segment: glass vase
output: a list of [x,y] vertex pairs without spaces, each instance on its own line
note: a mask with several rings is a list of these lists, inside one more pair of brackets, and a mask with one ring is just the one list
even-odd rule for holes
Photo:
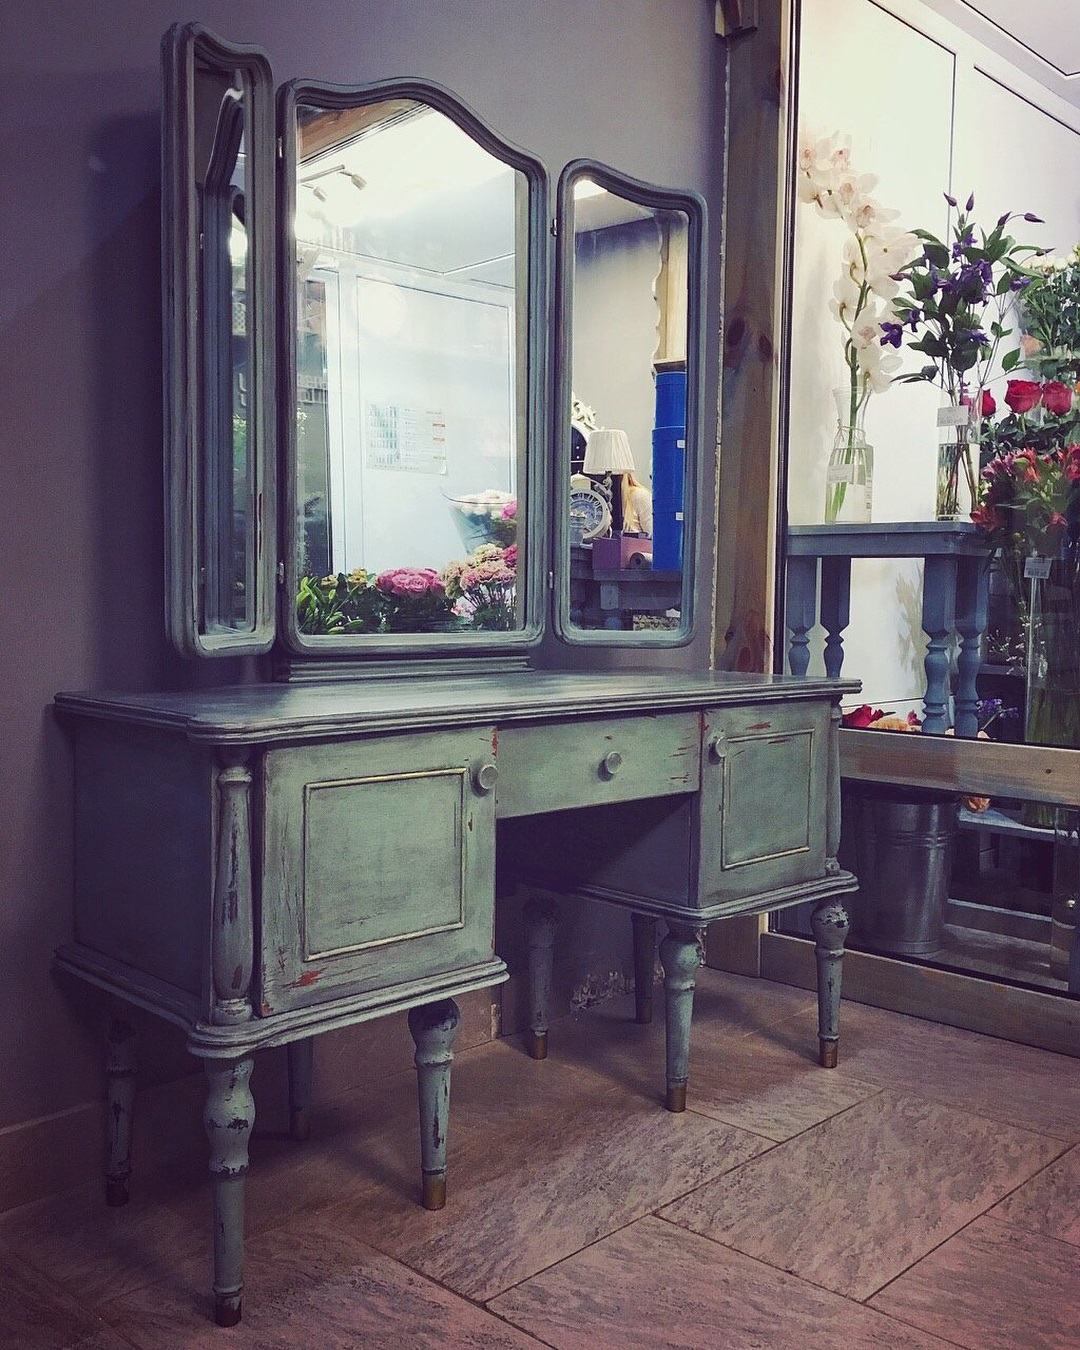
[[873,465],[873,449],[867,441],[863,425],[865,399],[860,401],[848,388],[834,390],[838,416],[837,427],[826,472],[825,524],[857,524],[871,522]]
[[938,446],[935,509],[935,519],[942,521],[956,521],[969,520],[978,499],[978,467],[980,420],[976,409],[971,403],[947,395],[937,412]]

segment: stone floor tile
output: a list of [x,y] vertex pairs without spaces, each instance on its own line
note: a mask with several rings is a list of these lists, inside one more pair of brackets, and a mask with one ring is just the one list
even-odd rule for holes
[[491,1301],[489,1307],[558,1350],[943,1350],[947,1342],[906,1326],[651,1216],[628,1226]]
[[1073,1148],[1048,1167],[1026,1182],[989,1212],[990,1218],[1080,1246],[1080,1148]]
[[537,1350],[534,1338],[327,1224],[307,1218],[259,1236],[248,1244],[242,1322],[237,1328],[221,1329],[212,1323],[209,1259],[185,1263],[168,1280],[142,1289],[103,1308],[105,1319],[138,1350],[294,1350],[298,1347],[343,1350]]
[[1047,1164],[1062,1151],[1060,1142],[922,1099],[890,1092],[875,1096],[685,1196],[662,1211],[664,1217],[822,1286],[855,1298],[864,1299]]
[[943,1244],[871,1300],[870,1306],[973,1350],[1075,1350],[1080,1341],[1080,1250],[1074,1245],[1041,1236],[983,1217]]
[[1073,1142],[1080,1141],[1080,1076],[1071,1057],[847,1001],[840,1010],[840,1072],[877,1086],[911,1090],[925,1096],[1028,1129]]
[[0,1350],[129,1350],[127,1344],[103,1322],[49,1280],[10,1255],[0,1256]]
[[496,1134],[481,1121],[467,1129],[458,1122],[451,1137],[449,1204],[436,1214],[375,1186],[354,1186],[333,1214],[341,1226],[463,1294],[483,1300],[769,1147],[768,1141],[692,1112],[676,1116],[630,1094],[609,1093],[578,1098],[573,1110],[536,1111]]

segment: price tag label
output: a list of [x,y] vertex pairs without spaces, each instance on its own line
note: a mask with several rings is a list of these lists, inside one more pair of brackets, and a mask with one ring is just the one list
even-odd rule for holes
[[949,405],[940,407],[937,412],[937,427],[953,427],[966,426],[970,420],[971,409],[966,405],[954,406]]
[[851,465],[844,465],[832,465],[827,467],[827,484],[850,483],[854,481],[854,467]]
[[1032,555],[1025,558],[1023,574],[1026,579],[1034,579],[1045,580],[1049,578],[1051,569],[1051,558]]

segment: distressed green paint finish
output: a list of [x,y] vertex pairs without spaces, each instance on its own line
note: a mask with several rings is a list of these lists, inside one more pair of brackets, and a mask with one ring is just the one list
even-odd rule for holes
[[252,1016],[250,989],[252,973],[253,899],[252,876],[251,803],[252,776],[244,752],[230,751],[223,755],[225,762],[217,777],[219,813],[212,925],[213,1020],[215,1024],[228,1025],[248,1021]]
[[703,946],[705,929],[700,926],[668,921],[666,936],[660,944],[660,957],[664,972],[665,1005],[666,1009],[666,1106],[669,1111],[678,1112],[685,1110],[688,1077],[692,1011],[697,971],[704,960]]
[[243,1280],[244,1190],[249,1163],[248,1144],[255,1117],[255,1104],[249,1085],[254,1061],[249,1056],[235,1060],[203,1059],[208,1088],[203,1118],[209,1145],[209,1167],[214,1193],[214,1281],[215,1319],[220,1326],[233,1326],[240,1322]]
[[483,783],[484,773],[494,767],[494,728],[487,726],[422,735],[408,734],[269,751],[264,760],[262,853],[263,923],[260,939],[262,1015],[331,1000],[343,992],[382,988],[417,976],[458,969],[490,960],[493,952],[495,796]]
[[556,723],[510,730],[501,738],[498,807],[500,818],[697,791],[699,783],[699,719],[695,713],[667,715],[592,719],[586,722]]
[[452,998],[413,1009],[408,1016],[409,1029],[416,1047],[415,1062],[417,1070],[422,1168],[422,1201],[425,1208],[436,1211],[446,1204],[447,1146],[453,1044],[460,1020],[460,1011]]
[[817,971],[817,991],[819,1022],[819,1057],[823,1067],[835,1067],[838,1061],[839,1021],[843,948],[849,928],[849,917],[839,897],[818,902],[811,915],[811,928],[815,938],[815,951]]

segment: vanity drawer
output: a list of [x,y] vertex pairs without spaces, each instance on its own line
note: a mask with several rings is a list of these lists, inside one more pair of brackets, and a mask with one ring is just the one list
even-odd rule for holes
[[697,712],[562,721],[501,730],[497,750],[498,771],[497,810],[500,816],[509,817],[631,800],[694,792],[700,783],[700,722]]

